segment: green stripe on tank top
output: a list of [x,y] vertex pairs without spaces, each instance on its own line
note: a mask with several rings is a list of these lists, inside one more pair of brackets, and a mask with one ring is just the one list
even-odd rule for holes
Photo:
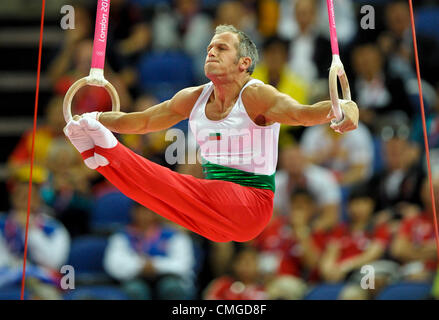
[[240,185],[252,187],[262,189],[267,189],[271,190],[275,193],[275,172],[271,175],[265,175],[257,174],[212,163],[203,159],[202,167],[205,179],[215,180],[219,180],[228,181],[236,183]]

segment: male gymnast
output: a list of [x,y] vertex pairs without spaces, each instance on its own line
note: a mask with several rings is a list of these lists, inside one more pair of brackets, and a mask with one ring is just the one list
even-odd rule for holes
[[[206,77],[212,81],[206,84],[181,90],[170,99],[141,112],[93,112],[74,116],[64,129],[66,135],[81,154],[87,166],[98,171],[124,194],[162,216],[215,242],[226,242],[231,241],[244,242],[255,238],[269,222],[273,211],[274,177],[277,161],[279,124],[311,126],[329,123],[334,117],[329,100],[309,105],[301,105],[291,97],[278,91],[273,87],[251,77],[258,59],[257,48],[251,39],[243,32],[230,25],[221,25],[216,28],[215,33],[208,47],[204,68]],[[178,173],[145,159],[119,143],[111,131],[124,134],[143,134],[168,128],[187,118],[200,149],[205,180]],[[354,101],[339,100],[344,119],[330,125],[333,130],[343,133],[357,128],[359,117],[358,107]]]

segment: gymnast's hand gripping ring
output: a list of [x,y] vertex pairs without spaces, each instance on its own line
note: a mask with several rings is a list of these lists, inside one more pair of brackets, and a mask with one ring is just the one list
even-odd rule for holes
[[334,7],[333,0],[327,0],[328,19],[330,35],[332,55],[332,61],[329,74],[329,91],[333,112],[336,118],[331,121],[333,124],[337,124],[339,122],[343,120],[343,113],[340,107],[338,91],[338,78],[340,81],[344,100],[351,100],[351,95],[348,80],[342,63],[340,59],[336,28],[335,20]]
[[342,90],[342,95],[344,100],[351,100],[351,94],[348,80],[342,63],[338,55],[333,55],[333,58],[329,74],[329,90],[330,98],[334,114],[336,118],[336,122],[342,121],[343,115],[340,105],[339,98],[338,89],[337,85],[339,79]]
[[64,118],[67,123],[72,119],[71,106],[72,101],[74,96],[79,89],[84,86],[89,85],[104,87],[109,94],[111,98],[112,104],[112,111],[120,111],[120,102],[119,97],[116,90],[112,84],[104,78],[103,70],[98,68],[91,68],[89,76],[80,79],[75,82],[68,90],[64,98],[63,103],[63,112]]

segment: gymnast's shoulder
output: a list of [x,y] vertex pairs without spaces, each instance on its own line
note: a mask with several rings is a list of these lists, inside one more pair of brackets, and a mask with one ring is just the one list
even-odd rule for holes
[[279,95],[283,95],[273,86],[268,84],[257,82],[259,83],[253,83],[246,87],[241,96],[242,100],[245,105],[250,105],[254,106],[271,104]]
[[177,92],[172,99],[173,100],[178,100],[179,102],[183,102],[187,103],[191,102],[195,103],[201,94],[204,88],[207,84],[197,86],[185,88]]
[[198,98],[202,92],[204,88],[207,84],[204,84],[202,85],[190,87],[185,88],[179,91],[175,96],[177,96],[177,95],[182,98],[189,98],[194,97]]
[[188,87],[181,90],[176,93],[171,99],[166,102],[169,105],[170,109],[176,110],[180,113],[187,115],[191,112],[192,108],[201,94],[205,85],[199,85],[201,86]]

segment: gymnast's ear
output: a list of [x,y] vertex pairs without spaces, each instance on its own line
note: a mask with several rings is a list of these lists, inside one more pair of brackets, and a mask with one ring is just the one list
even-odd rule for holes
[[242,71],[247,71],[250,67],[252,63],[252,59],[249,57],[241,57],[239,60],[239,70]]

